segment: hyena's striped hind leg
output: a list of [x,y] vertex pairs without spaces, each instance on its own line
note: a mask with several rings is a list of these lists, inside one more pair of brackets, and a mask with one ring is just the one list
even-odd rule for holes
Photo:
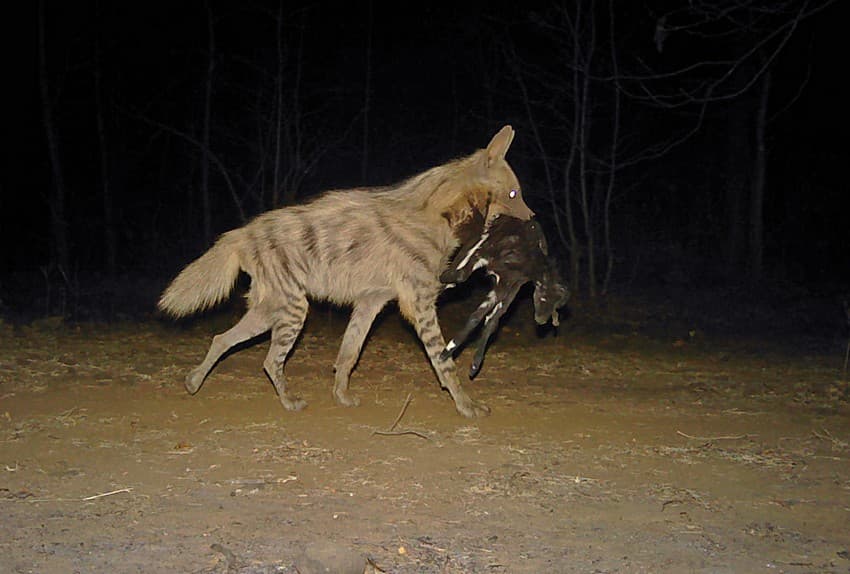
[[443,360],[441,356],[445,343],[438,322],[435,303],[425,298],[414,301],[399,300],[400,310],[412,323],[425,348],[426,352],[443,388],[448,390],[454,400],[457,410],[464,416],[471,418],[489,414],[490,410],[486,405],[470,398],[461,387],[454,361],[449,357]]
[[287,410],[298,411],[304,408],[307,403],[302,399],[293,395],[287,391],[284,370],[286,360],[303,326],[309,307],[307,299],[303,295],[289,300],[274,313],[270,347],[263,365],[265,371],[275,388],[281,403]]
[[186,389],[190,394],[194,394],[199,390],[208,374],[223,355],[232,347],[262,334],[271,328],[270,315],[261,305],[251,309],[229,330],[214,337],[207,354],[202,363],[191,371],[187,376],[184,384]]
[[335,371],[334,396],[337,403],[346,406],[355,406],[359,405],[359,399],[349,392],[350,375],[359,358],[363,344],[376,317],[392,297],[390,293],[376,293],[358,300],[353,309],[349,322],[346,328],[334,367]]

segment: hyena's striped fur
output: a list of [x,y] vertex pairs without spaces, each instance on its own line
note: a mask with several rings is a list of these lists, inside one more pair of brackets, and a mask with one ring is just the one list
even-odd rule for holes
[[445,343],[437,320],[436,299],[443,287],[438,278],[458,244],[454,231],[476,211],[491,219],[504,212],[527,220],[533,215],[521,197],[519,182],[504,158],[514,134],[508,125],[495,135],[486,149],[432,169],[390,188],[330,191],[310,203],[266,212],[245,226],[222,235],[211,249],[184,269],[163,293],[158,307],[173,316],[182,317],[214,305],[228,296],[241,269],[251,277],[247,312],[233,328],[214,337],[204,361],[187,375],[185,387],[193,395],[222,355],[233,346],[271,330],[271,345],[263,365],[285,409],[301,410],[307,403],[286,391],[284,363],[304,323],[308,309],[308,297],[354,306],[335,364],[334,397],[342,405],[356,405],[359,401],[349,393],[349,379],[374,319],[387,303],[397,298],[400,312],[415,328],[442,386],[450,392],[460,413],[469,417],[487,414],[488,407],[471,399],[461,388],[452,359],[439,358]]

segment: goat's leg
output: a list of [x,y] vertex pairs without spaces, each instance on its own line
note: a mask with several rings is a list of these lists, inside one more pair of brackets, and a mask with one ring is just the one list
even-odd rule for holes
[[500,319],[509,308],[516,296],[522,284],[517,285],[511,285],[508,290],[504,292],[503,296],[498,297],[492,310],[485,319],[482,331],[472,363],[470,367],[469,376],[470,379],[474,378],[480,371],[486,352],[489,341],[498,326]]
[[440,360],[444,361],[453,356],[454,351],[467,340],[472,332],[477,326],[493,308],[496,303],[496,299],[495,290],[489,292],[486,298],[470,316],[463,328],[448,342],[440,354]]

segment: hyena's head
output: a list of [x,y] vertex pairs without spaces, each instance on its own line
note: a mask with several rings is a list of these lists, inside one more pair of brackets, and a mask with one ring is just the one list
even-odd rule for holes
[[486,197],[481,198],[486,204],[485,210],[487,222],[502,214],[518,218],[522,220],[527,220],[534,216],[534,212],[527,206],[523,199],[521,187],[517,178],[505,157],[515,133],[511,126],[506,125],[493,137],[486,149],[482,150],[477,168],[478,176],[482,191]]

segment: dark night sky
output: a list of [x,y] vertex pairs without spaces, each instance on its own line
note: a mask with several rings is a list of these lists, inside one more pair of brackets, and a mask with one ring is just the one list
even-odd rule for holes
[[[512,123],[519,132],[509,158],[527,189],[530,205],[539,209],[546,204],[540,158],[516,81],[505,60],[506,48],[515,51],[531,77],[531,102],[542,110],[558,108],[567,96],[553,87],[569,73],[547,32],[553,3],[541,3],[536,10],[465,2],[414,6],[373,2],[371,20],[367,3],[316,2],[284,5],[287,90],[300,78],[300,102],[309,141],[324,153],[302,182],[301,197],[332,187],[387,184],[483,145],[502,124]],[[200,130],[203,81],[207,62],[207,24],[204,3],[99,3],[65,3],[51,2],[46,7],[48,73],[67,186],[72,259],[78,271],[102,269],[100,183],[93,92],[94,40],[103,43],[103,79],[110,104],[106,108],[110,164],[120,228],[121,272],[151,271],[167,275],[202,249],[191,194],[198,184],[198,150],[154,123],[197,136]],[[850,280],[847,184],[844,179],[847,90],[839,84],[846,66],[840,47],[843,23],[835,4],[801,24],[775,61],[769,140],[768,192],[765,208],[766,264],[774,275],[800,283]],[[628,258],[638,244],[679,243],[676,248],[708,261],[723,235],[721,211],[712,212],[723,196],[725,104],[710,105],[702,131],[669,154],[622,171],[614,218],[622,258]],[[10,71],[6,84],[15,104],[7,108],[6,157],[0,202],[3,248],[0,275],[36,269],[50,261],[47,193],[52,180],[46,149],[38,87],[37,4],[10,13]],[[212,3],[217,57],[211,145],[244,187],[255,169],[259,113],[275,67],[275,2]],[[729,57],[728,46],[697,44],[672,33],[661,56],[653,48],[654,27],[663,2],[621,4],[617,22],[622,65],[630,71]],[[695,109],[660,110],[626,101],[625,150],[634,152],[690,125]],[[365,183],[361,176],[362,114],[369,26],[372,30],[369,160]],[[213,173],[215,232],[238,225],[223,180]],[[553,143],[566,132],[554,113],[536,116]],[[262,209],[258,203],[245,202],[249,216]],[[599,124],[611,115],[601,110]]]

